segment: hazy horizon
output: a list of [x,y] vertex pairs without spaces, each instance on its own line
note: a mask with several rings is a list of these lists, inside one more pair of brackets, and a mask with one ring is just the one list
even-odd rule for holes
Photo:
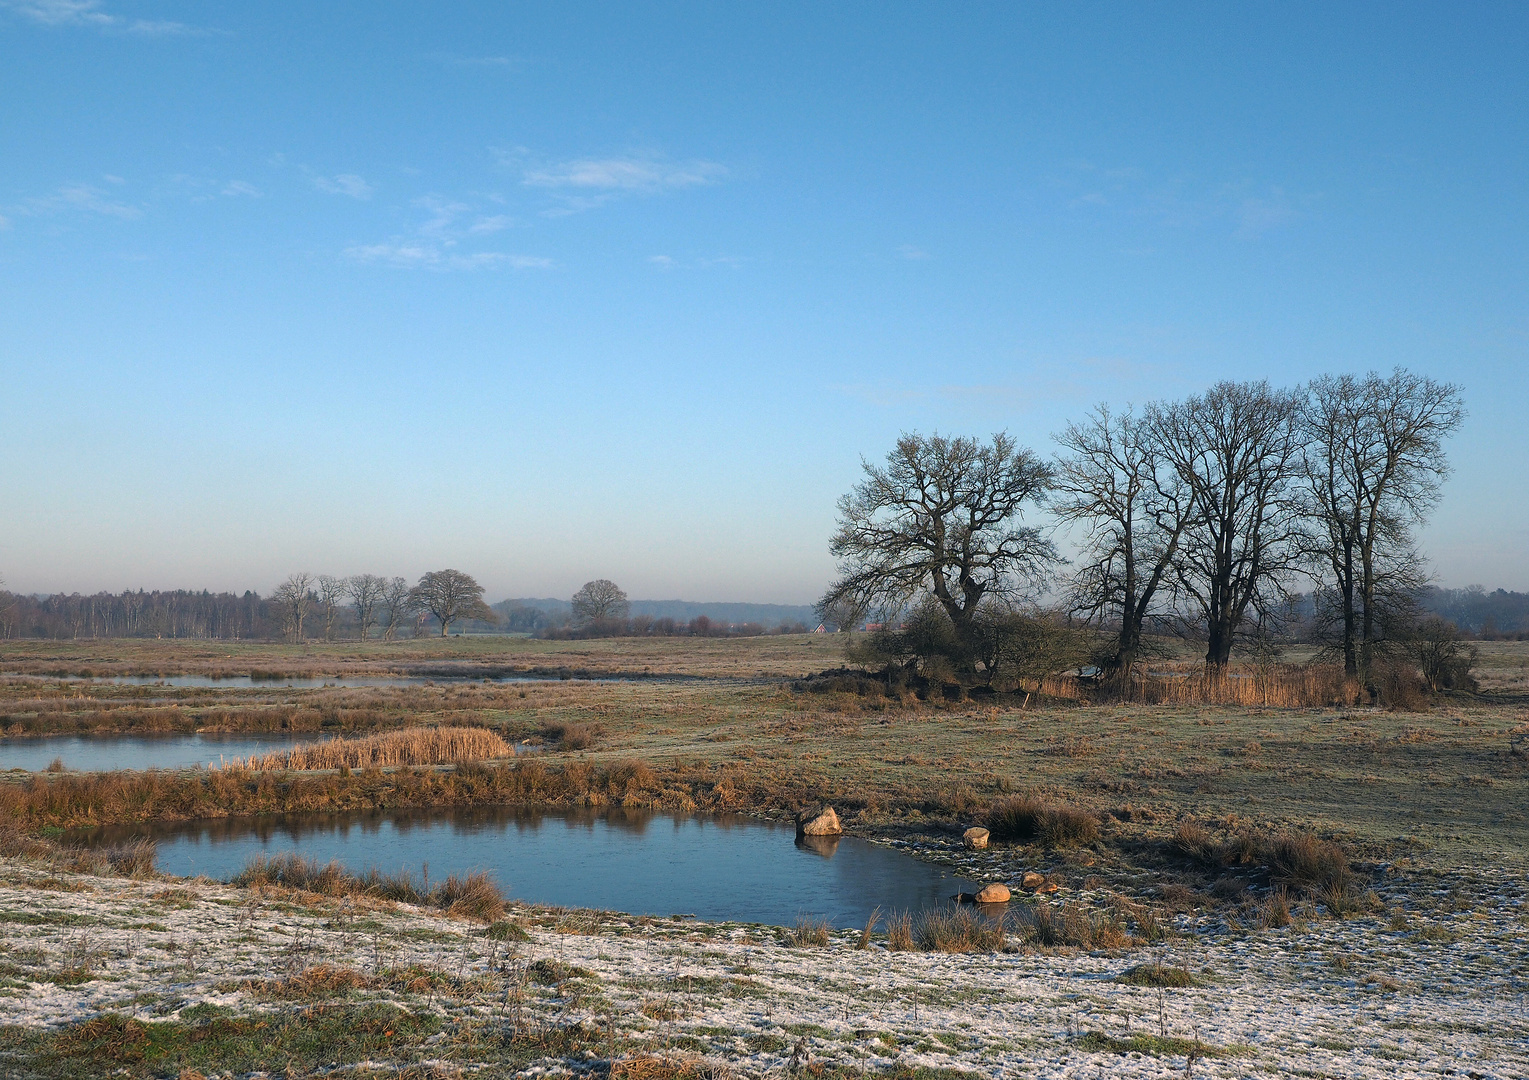
[[1521,5],[1091,8],[630,5],[396,7],[191,4],[178,0],[0,0],[0,431],[1,577],[17,593],[148,588],[270,589],[292,571],[418,575],[447,565],[474,574],[492,596],[569,595],[588,579],[608,576],[634,596],[749,596],[754,603],[811,604],[831,578],[835,502],[904,430],[985,436],[999,430],[1048,455],[1051,434],[1093,406],[1186,396],[1224,377],[1296,385],[1323,373],[1410,370],[1462,385],[1469,416],[1447,449],[1455,471],[1420,542],[1439,585],[1529,590],[1529,475],[1516,462],[1529,390],[1529,21]]

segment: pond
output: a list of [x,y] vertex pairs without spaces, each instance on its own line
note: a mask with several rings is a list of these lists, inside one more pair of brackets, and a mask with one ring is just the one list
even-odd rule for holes
[[15,769],[42,771],[58,758],[66,769],[85,772],[124,769],[172,769],[215,765],[224,760],[289,749],[296,743],[319,741],[324,737],[314,732],[297,733],[229,734],[214,733],[146,735],[41,736],[0,740],[0,771]]
[[959,891],[976,891],[973,883],[887,847],[849,836],[805,847],[793,827],[740,816],[694,816],[625,811],[544,811],[506,806],[462,810],[288,815],[96,829],[67,835],[66,842],[108,844],[145,837],[157,842],[159,868],[170,873],[229,879],[253,856],[295,852],[325,862],[335,858],[352,871],[410,869],[417,877],[427,868],[431,880],[474,870],[486,870],[507,895],[529,902],[664,916],[684,913],[702,919],[790,925],[801,916],[825,918],[835,927],[862,926],[872,909],[913,911],[946,904]]

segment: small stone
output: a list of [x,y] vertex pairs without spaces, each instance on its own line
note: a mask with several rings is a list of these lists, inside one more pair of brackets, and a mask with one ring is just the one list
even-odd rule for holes
[[1055,881],[1047,881],[1036,888],[1036,893],[1054,893],[1058,891],[1059,887]]
[[982,850],[987,848],[990,834],[988,829],[980,827],[972,827],[963,832],[963,842],[966,847],[973,850]]
[[815,808],[804,813],[798,818],[797,829],[799,836],[835,836],[841,834],[843,830],[834,809],[830,805],[819,811]]
[[1020,883],[1022,888],[1029,890],[1038,889],[1045,881],[1044,876],[1039,873],[1031,871],[1024,874]]
[[1011,892],[1006,885],[994,883],[985,886],[976,894],[975,901],[980,904],[995,903],[1007,903],[1011,897]]

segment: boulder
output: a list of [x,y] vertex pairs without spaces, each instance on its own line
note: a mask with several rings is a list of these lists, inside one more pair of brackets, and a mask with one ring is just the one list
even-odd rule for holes
[[977,850],[987,849],[990,834],[988,829],[981,827],[973,827],[965,830],[963,834],[963,843],[966,848]]
[[1036,892],[1046,894],[1058,892],[1059,887],[1057,883],[1053,881],[1046,881],[1037,887]]
[[1039,888],[1045,881],[1044,876],[1034,871],[1024,873],[1020,883],[1021,887],[1028,890],[1033,890]]
[[994,883],[985,886],[975,895],[975,902],[980,904],[997,903],[1005,903],[1009,901],[1012,894],[1006,885]]
[[797,832],[799,836],[838,836],[843,831],[836,813],[832,806],[808,809],[797,818]]

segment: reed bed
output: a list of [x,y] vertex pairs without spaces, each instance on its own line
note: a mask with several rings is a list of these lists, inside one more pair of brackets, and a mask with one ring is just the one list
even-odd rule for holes
[[290,749],[253,757],[238,765],[254,770],[292,770],[357,769],[444,764],[512,757],[514,751],[498,734],[483,728],[471,727],[436,727],[413,729],[355,738],[342,738],[298,745]]
[[1149,670],[1133,672],[1128,684],[1114,687],[1124,700],[1157,705],[1224,705],[1228,706],[1305,708],[1355,704],[1361,699],[1362,689],[1357,680],[1346,677],[1340,666],[1328,664],[1272,664],[1208,673],[1200,663],[1154,663]]

